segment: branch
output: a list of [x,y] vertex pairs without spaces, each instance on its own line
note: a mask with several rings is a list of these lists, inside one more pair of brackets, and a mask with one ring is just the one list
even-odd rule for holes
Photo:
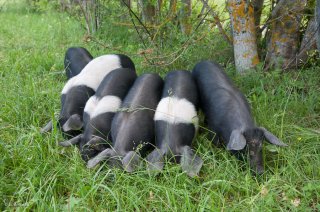
[[152,38],[151,34],[147,28],[142,22],[139,18],[133,11],[127,3],[127,2],[124,1],[126,0],[122,0],[122,1],[128,9],[130,13],[130,14],[134,15],[134,16],[142,26],[145,30],[147,34],[148,34],[150,38]]
[[233,45],[232,39],[230,39],[228,35],[226,33],[222,26],[220,18],[218,16],[212,9],[208,4],[207,1],[203,0],[201,0],[201,1],[205,7],[209,10],[214,19],[217,26],[224,39],[231,45]]
[[[204,16],[199,22],[195,29],[193,31],[192,35],[190,35],[186,41],[185,41],[179,49],[174,52],[170,53],[170,54],[159,57],[155,57],[158,58],[165,58],[173,56],[175,56],[175,58],[170,61],[171,62],[165,63],[161,62],[155,65],[162,66],[166,66],[170,65],[176,61],[176,60],[180,58],[187,49],[190,45],[191,47],[191,39],[194,35],[205,19],[210,11],[211,11],[211,7]],[[206,36],[208,32],[205,32],[199,39],[194,42],[196,42],[203,39]]]
[[84,8],[81,2],[79,1],[77,1],[83,14],[85,18],[86,26],[88,35],[89,33],[90,35],[90,31],[89,20],[86,13]]
[[[132,15],[137,19],[140,24],[145,30],[149,37],[152,44],[153,44],[156,48],[158,52],[158,48],[159,49],[157,44],[153,42],[152,36],[151,34],[147,28],[142,22],[139,18],[132,10],[125,0],[122,0],[122,1],[126,6],[128,8],[131,20],[140,39],[145,47],[146,49],[147,47],[142,37],[139,32],[132,16]],[[152,65],[154,64],[154,62],[149,60],[146,56],[147,55],[143,54],[145,58],[151,66]]]
[[[132,54],[125,52],[119,48],[112,47],[108,45],[106,45],[91,37],[93,41],[106,48],[112,49],[129,55],[134,55],[142,57],[144,57],[147,62],[150,66],[166,66],[170,65],[180,58],[189,47],[200,40],[207,37],[206,35],[210,32],[208,31],[207,31],[201,35],[199,39],[192,39],[203,22],[209,13],[212,9],[210,8],[199,22],[193,31],[193,32],[187,39],[180,47],[180,48],[171,53],[164,55],[161,54],[161,56],[157,55],[157,56],[146,57],[146,55],[152,53],[153,49],[149,49]],[[140,27],[135,25],[135,23],[131,13],[130,14],[131,20],[133,25],[139,36],[146,49],[147,47],[137,28]],[[159,31],[159,29],[166,23],[172,19],[172,17],[168,17],[168,19],[163,23],[157,26]]]
[[[92,36],[87,37],[91,39],[91,41],[92,41],[103,47],[107,49],[110,49],[124,54],[129,55],[135,55],[122,50],[121,48],[112,47],[101,42],[94,37]],[[138,55],[137,53],[136,55]]]

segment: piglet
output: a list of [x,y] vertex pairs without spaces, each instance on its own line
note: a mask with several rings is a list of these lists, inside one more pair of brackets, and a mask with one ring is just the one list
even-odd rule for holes
[[244,95],[238,90],[219,65],[213,62],[207,61],[197,63],[193,70],[193,75],[196,81],[199,90],[201,105],[203,111],[210,130],[214,131],[218,136],[222,138],[227,149],[238,155],[239,151],[246,149],[249,151],[250,165],[251,169],[256,173],[261,174],[264,172],[262,152],[262,143],[265,138],[269,143],[280,146],[288,146],[263,127],[257,127],[253,120],[250,109],[250,107]]
[[198,108],[198,93],[196,84],[192,76],[191,72],[181,70],[179,71],[172,71],[167,74],[165,78],[164,88],[162,94],[162,98],[157,107],[154,119],[155,123],[156,145],[157,148],[147,156],[148,166],[148,170],[162,170],[164,165],[164,157],[166,156],[181,164],[183,170],[186,171],[189,176],[193,177],[198,174],[203,163],[202,159],[194,154],[194,152],[190,147],[195,136],[198,125],[197,106]]
[[154,142],[154,123],[153,119],[157,105],[160,100],[163,85],[163,81],[159,75],[155,74],[144,74],[137,78],[133,86],[124,100],[120,110],[115,116],[111,127],[112,147],[105,150],[100,153],[94,158],[88,161],[87,166],[88,168],[92,168],[98,164],[101,161],[108,159],[110,166],[122,166],[127,171],[132,173],[140,163],[140,157],[136,151],[144,155]]
[[73,77],[79,74],[82,70],[93,58],[93,57],[89,52],[88,50],[82,47],[71,47],[67,49],[64,60],[64,65],[66,73],[68,80]]
[[[98,87],[103,79],[107,75],[113,70],[119,68],[129,68],[135,71],[135,66],[131,59],[127,56],[119,54],[111,54],[109,55],[104,55],[96,58],[89,62],[82,71],[78,75],[71,78],[66,84],[63,89],[61,93],[61,109],[58,121],[58,127],[66,134],[72,137],[80,134],[81,130],[83,126],[83,113],[85,105],[89,98],[94,95]],[[49,122],[41,131],[44,132],[52,130],[52,122]]]
[[110,146],[111,136],[110,134],[112,121],[115,114],[121,105],[122,101],[134,82],[137,76],[134,70],[126,68],[120,68],[112,71],[105,77],[99,86],[94,96],[90,97],[86,104],[83,117],[84,123],[84,133],[64,142],[60,142],[59,145],[66,147],[75,144],[79,144],[79,146],[82,158],[87,162],[91,158],[95,156],[100,152]]

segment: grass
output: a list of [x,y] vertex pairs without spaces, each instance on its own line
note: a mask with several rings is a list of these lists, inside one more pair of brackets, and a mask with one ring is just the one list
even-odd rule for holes
[[[276,71],[265,73],[254,71],[244,76],[236,75],[233,67],[223,57],[230,56],[230,49],[220,56],[215,53],[225,45],[211,35],[188,48],[180,58],[167,67],[154,67],[147,64],[141,55],[133,54],[143,48],[134,30],[129,30],[124,26],[118,26],[110,23],[98,37],[112,47],[118,47],[130,53],[140,73],[154,71],[163,75],[170,69],[191,69],[197,61],[207,58],[216,59],[220,62],[226,64],[228,73],[250,101],[256,121],[276,134],[285,142],[289,144],[289,148],[279,148],[266,144],[264,150],[266,173],[259,177],[252,176],[246,164],[238,161],[224,149],[214,147],[203,132],[196,139],[194,146],[205,163],[198,178],[190,179],[176,164],[167,164],[164,172],[157,176],[150,175],[143,169],[133,174],[129,174],[117,169],[109,169],[102,166],[94,170],[87,170],[76,148],[63,149],[56,144],[63,138],[56,129],[51,134],[41,135],[38,128],[60,111],[59,94],[67,78],[62,74],[64,53],[67,48],[74,45],[85,46],[94,56],[115,51],[103,48],[95,42],[88,42],[84,37],[85,30],[74,20],[65,14],[52,11],[33,13],[22,1],[7,1],[0,13],[0,100],[1,107],[0,114],[0,210],[25,210],[50,211],[54,210],[93,211],[99,210],[116,211],[157,211],[161,210],[166,211],[263,211],[267,210],[312,211],[320,210],[320,79],[318,66],[289,73],[280,73]],[[171,48],[164,48],[166,54]]]

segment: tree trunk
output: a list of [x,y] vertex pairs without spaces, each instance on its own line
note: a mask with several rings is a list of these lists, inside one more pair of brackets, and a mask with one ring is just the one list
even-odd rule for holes
[[125,7],[128,7],[130,10],[131,6],[131,0],[120,0],[122,5]]
[[154,23],[155,19],[156,12],[156,8],[153,0],[140,0],[141,9],[142,13],[142,19],[145,23],[152,24]]
[[248,69],[253,68],[259,63],[259,59],[257,49],[256,37],[256,33],[254,21],[254,11],[252,6],[249,2],[249,0],[227,0],[227,6],[230,15],[233,34],[234,57],[235,61],[236,68],[238,72],[243,72]]
[[181,6],[179,18],[180,24],[180,26],[182,33],[187,35],[191,34],[192,29],[191,18],[191,9],[192,11],[191,4],[191,0],[181,0]]
[[67,11],[68,10],[70,6],[68,0],[60,0],[60,7],[62,11]]
[[267,48],[266,63],[266,69],[276,66],[277,67],[286,68],[290,62],[296,55],[299,49],[299,41],[300,36],[299,32],[302,15],[301,14],[304,9],[306,4],[306,0],[280,0],[273,10],[271,16],[273,21],[272,22],[270,31],[271,35]]
[[98,26],[97,25],[96,7],[96,0],[84,0],[83,4],[84,6],[87,19],[86,19],[88,22],[89,32],[93,34],[97,31]]
[[161,22],[161,12],[163,4],[163,0],[157,0],[156,15],[157,24]]
[[205,8],[206,9],[208,4],[208,0],[201,0],[203,4],[201,11],[200,10],[200,14],[201,15],[197,16],[202,18],[205,12]]
[[170,7],[169,11],[170,15],[169,13],[170,16],[175,16],[175,15],[177,11],[177,0],[170,0]]
[[319,53],[320,51],[320,0],[317,0],[316,5],[316,9],[315,13],[316,17],[317,29],[317,35],[316,33],[317,41],[317,46]]
[[317,49],[316,41],[317,41],[316,37],[317,29],[317,24],[315,18],[312,18],[309,22],[301,43],[300,47],[299,52],[296,56],[297,57],[292,58],[285,68],[285,69],[290,68],[296,68],[300,65],[302,65],[306,63],[309,57],[309,53],[314,50]]
[[260,25],[260,21],[263,7],[264,0],[253,0],[252,3],[254,9],[254,13],[255,25],[258,26]]
[[163,0],[157,0],[157,10],[158,14],[161,14],[161,12],[163,5]]
[[261,16],[263,7],[264,0],[253,0],[252,3],[254,10],[254,16],[255,24],[257,31],[256,29],[257,37],[258,38],[262,37],[261,36],[260,25]]

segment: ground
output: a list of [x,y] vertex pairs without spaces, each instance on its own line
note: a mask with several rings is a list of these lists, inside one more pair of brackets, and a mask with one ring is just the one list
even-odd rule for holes
[[[284,210],[315,211],[320,210],[320,74],[318,66],[295,71],[282,73],[276,70],[266,73],[259,70],[243,75],[235,74],[232,62],[224,63],[228,74],[247,97],[251,105],[255,119],[258,124],[267,128],[290,146],[286,148],[277,148],[265,142],[264,153],[266,173],[258,177],[252,175],[247,164],[239,161],[224,149],[215,147],[206,137],[205,124],[194,142],[194,147],[203,160],[204,164],[199,177],[192,179],[182,172],[180,166],[173,164],[167,164],[162,174],[150,175],[143,169],[133,174],[129,174],[117,169],[108,169],[105,165],[89,171],[81,159],[77,148],[63,148],[57,145],[63,138],[57,128],[51,133],[41,135],[38,130],[49,120],[59,113],[60,105],[59,94],[66,80],[63,70],[63,59],[66,49],[71,46],[84,46],[95,56],[107,53],[115,53],[113,49],[103,47],[84,36],[85,31],[76,20],[54,10],[33,12],[21,1],[2,1],[0,3],[0,101],[1,108],[0,113],[0,210],[66,210],[83,211],[91,210],[130,211],[134,210],[149,211],[153,210],[174,211],[245,211]],[[201,42],[184,52],[172,65],[164,67],[155,67],[147,64],[141,55],[133,54],[143,47],[138,41],[134,30],[111,24],[102,40],[110,46],[120,48],[128,52],[136,64],[139,73],[155,71],[163,76],[169,69],[192,69],[195,63],[203,59],[222,60],[214,54],[214,37],[209,37],[211,47],[205,46],[209,43]]]

